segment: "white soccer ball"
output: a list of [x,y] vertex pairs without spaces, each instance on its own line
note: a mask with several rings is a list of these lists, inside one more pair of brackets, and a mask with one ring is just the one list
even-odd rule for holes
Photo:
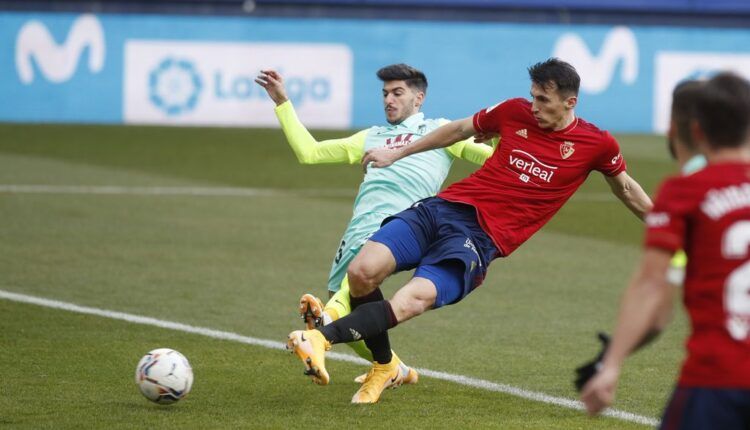
[[167,348],[159,348],[149,352],[140,360],[136,369],[135,380],[142,394],[151,401],[161,404],[170,404],[178,401],[183,398],[190,392],[193,381],[193,371],[187,359],[178,351]]

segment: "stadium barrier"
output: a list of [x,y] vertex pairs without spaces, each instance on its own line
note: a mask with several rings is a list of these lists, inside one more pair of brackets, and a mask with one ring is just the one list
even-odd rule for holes
[[0,105],[0,122],[61,122],[240,126],[257,127],[277,126],[271,102],[252,79],[261,68],[276,68],[286,77],[289,92],[304,123],[320,129],[360,127],[383,122],[380,84],[374,72],[383,65],[405,61],[425,71],[430,83],[425,109],[428,115],[459,119],[505,98],[528,95],[527,66],[553,55],[569,61],[577,67],[583,79],[579,114],[611,130],[621,132],[664,132],[672,87],[682,79],[704,76],[727,68],[750,76],[750,30],[653,26],[568,25],[331,19],[269,18],[164,15],[1,12],[0,23],[0,94],[5,102]]
[[750,13],[750,3],[745,0],[609,0],[605,1],[591,0],[436,0],[289,0],[255,0],[259,4],[274,4],[281,5],[285,4],[308,5],[333,4],[357,6],[383,6],[449,7],[466,8],[510,8],[568,10],[606,11],[610,10],[651,13],[655,12],[704,13]]

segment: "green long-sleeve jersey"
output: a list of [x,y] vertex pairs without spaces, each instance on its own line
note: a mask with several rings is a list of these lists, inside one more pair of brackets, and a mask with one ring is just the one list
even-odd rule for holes
[[[493,152],[493,146],[473,142],[469,139],[455,143],[447,148],[432,150],[408,156],[385,168],[368,169],[355,200],[351,228],[362,214],[379,213],[388,216],[404,210],[419,200],[437,194],[455,158],[461,158],[476,164],[482,164]],[[359,163],[365,152],[371,149],[385,147],[397,148],[412,143],[447,122],[447,119],[425,119],[423,113],[414,114],[397,125],[375,126],[345,138],[316,141],[298,119],[290,101],[276,107],[275,111],[285,136],[301,164],[340,163]],[[378,223],[372,227],[372,233],[379,227]]]

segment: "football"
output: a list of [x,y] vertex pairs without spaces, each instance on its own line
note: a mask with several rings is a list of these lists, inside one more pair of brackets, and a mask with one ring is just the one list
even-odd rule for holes
[[186,357],[177,351],[169,348],[160,348],[151,351],[141,358],[136,369],[135,380],[142,394],[148,399],[159,404],[169,404],[174,403],[185,397],[190,392],[193,381],[193,371]]

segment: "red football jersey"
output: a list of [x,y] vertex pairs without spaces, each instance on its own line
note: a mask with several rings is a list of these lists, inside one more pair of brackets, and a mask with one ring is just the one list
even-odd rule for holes
[[688,257],[683,299],[691,321],[692,331],[686,343],[688,355],[681,372],[680,385],[686,386],[750,388],[750,164],[734,163],[724,163],[706,166],[703,170],[688,176],[668,179],[661,187],[653,209],[647,217],[646,246],[675,251],[683,247]]
[[437,196],[447,200],[469,204],[476,208],[481,226],[491,237],[502,255],[507,256],[543,226],[560,208],[585,180],[592,170],[598,170],[606,175],[615,176],[625,170],[626,166],[617,142],[610,134],[579,118],[563,130],[553,131],[540,128],[531,111],[531,101],[517,97],[476,113],[473,118],[474,128],[479,131],[499,133],[502,139],[498,148],[482,167],[468,177],[450,186]]

